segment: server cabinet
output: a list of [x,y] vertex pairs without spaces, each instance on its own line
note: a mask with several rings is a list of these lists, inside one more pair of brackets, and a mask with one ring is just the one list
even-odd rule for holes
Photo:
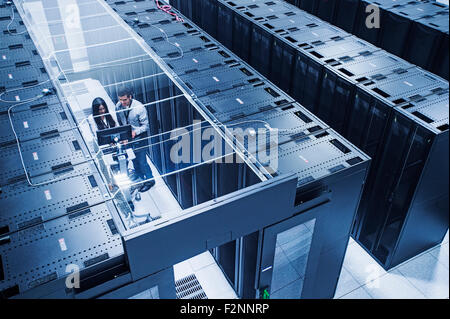
[[[307,14],[303,14],[300,11],[296,12],[291,11],[289,15],[289,19],[286,19],[284,15],[273,15],[270,20],[266,19],[259,21],[263,24],[253,25],[251,41],[251,53],[249,63],[265,76],[269,78],[272,64],[272,48],[275,43],[277,35],[287,34],[289,32],[294,32],[309,25],[320,24],[319,20]],[[264,55],[260,53],[264,51]]]
[[49,105],[45,103],[31,104],[28,111],[18,111],[21,105],[14,109],[0,113],[0,121],[1,125],[0,130],[0,141],[1,145],[5,146],[10,142],[16,141],[16,136],[19,141],[24,141],[69,130],[72,128],[66,114],[59,104]]
[[133,27],[140,23],[148,23],[155,24],[159,23],[168,19],[169,17],[167,13],[157,9],[153,7],[153,8],[146,9],[142,11],[140,10],[133,10],[133,8],[129,8],[128,7],[129,11],[125,10],[116,10],[116,6],[112,5],[113,10],[115,10],[124,21],[132,27]]
[[244,86],[223,92],[218,92],[199,98],[200,101],[211,114],[214,117],[222,123],[226,123],[234,119],[244,118],[249,115],[268,110],[269,109],[284,106],[288,106],[294,102],[291,98],[283,93],[275,87],[270,85],[259,85],[255,86]]
[[44,82],[49,82],[50,80],[41,61],[36,61],[32,64],[30,61],[19,61],[21,62],[16,62],[14,66],[1,69],[0,83],[2,91],[15,88],[25,88],[30,86],[34,86]]
[[233,41],[232,50],[245,61],[249,61],[250,59],[252,44],[252,38],[251,40],[253,24],[252,20],[258,21],[265,20],[271,20],[278,14],[282,15],[291,12],[290,8],[282,3],[276,3],[270,2],[264,3],[257,3],[249,4],[245,7],[241,2],[238,7],[236,7],[234,16],[233,29]]
[[[62,175],[57,172],[45,174],[34,178],[30,178],[31,183],[35,186],[31,186],[25,176],[22,176],[1,187],[0,202],[4,209],[0,218],[1,237],[6,236],[10,233],[16,232],[59,217],[68,214],[75,214],[99,203],[103,202],[103,196],[106,192],[102,179],[91,164],[86,163],[72,167],[72,169]],[[26,202],[22,198],[27,198]]]
[[321,90],[321,82],[323,82],[326,72],[325,65],[336,67],[349,63],[354,60],[360,60],[375,53],[378,49],[367,43],[353,37],[342,38],[338,36],[332,40],[325,42],[318,41],[302,48],[297,51],[295,62],[293,66],[292,85],[291,91],[293,96],[303,102],[304,106],[311,110],[317,115],[322,116],[320,105],[318,105],[323,97]]
[[448,228],[448,93],[440,95],[434,95],[395,109],[388,121],[387,132],[383,141],[384,148],[374,168],[378,173],[373,182],[366,187],[355,224],[354,237],[385,269],[389,269],[440,243]]
[[169,61],[167,61],[167,65],[176,73],[180,75],[187,73],[193,73],[199,71],[207,70],[216,67],[224,67],[228,65],[234,65],[238,63],[238,62],[230,52],[222,48],[215,47],[211,49],[197,49],[187,53],[184,53],[184,59],[176,59]]
[[25,90],[24,88],[10,89],[3,92],[0,101],[0,111],[2,112],[10,110],[14,111],[15,108],[22,107],[26,105],[33,105],[39,102],[44,101],[51,96],[55,96],[55,90],[51,82],[47,82],[39,85],[28,87]]
[[383,13],[381,22],[382,28],[378,45],[387,51],[398,56],[402,56],[408,40],[408,35],[411,31],[412,26],[416,23],[417,20],[427,16],[432,16],[443,10],[447,6],[436,2],[426,2],[415,1],[401,5],[397,5]]
[[205,96],[217,92],[229,90],[241,86],[247,85],[253,83],[257,83],[261,82],[260,76],[252,71],[244,64],[240,63],[221,68],[207,70],[190,74],[186,74],[180,77],[188,87],[199,97]]
[[346,135],[351,137],[353,143],[362,149],[370,156],[374,156],[379,152],[378,147],[382,145],[381,140],[383,136],[386,124],[393,107],[399,106],[413,102],[429,95],[438,94],[442,94],[448,92],[448,82],[432,75],[425,71],[416,68],[412,68],[398,74],[394,73],[379,80],[372,79],[370,82],[358,85],[355,97],[355,103],[349,118],[349,128]]
[[[76,293],[80,293],[90,285],[100,284],[106,279],[112,279],[121,273],[125,267],[124,255],[121,238],[106,204],[100,204],[86,209],[79,213],[54,219],[9,235],[1,240],[0,253],[2,261],[2,280],[0,284],[1,296],[5,298],[23,297],[32,298],[43,298],[56,291],[60,298],[72,298]],[[68,275],[72,274],[75,269],[80,271],[81,289],[67,287],[65,282]]]
[[337,5],[339,5],[339,1],[321,0],[316,0],[317,4],[317,10],[315,15],[316,15],[321,19],[328,22],[333,23],[335,14]]
[[414,66],[401,59],[382,51],[376,52],[367,52],[355,57],[344,57],[326,65],[324,68],[324,75],[322,79],[320,94],[314,113],[336,130],[351,141],[354,141],[352,136],[347,135],[349,116],[353,110],[356,91],[356,85],[370,82],[391,74],[402,73]]
[[438,75],[448,80],[448,50],[444,50],[448,45],[449,39],[448,35],[449,25],[449,17],[448,12],[441,12],[441,13],[431,16],[424,17],[418,20],[413,24],[408,38],[407,43],[403,57],[409,61]]
[[[197,32],[190,24],[186,22],[182,23],[171,23],[169,19],[164,21],[160,21],[159,24],[154,25],[146,22],[139,23],[135,29],[136,32],[145,40],[150,40],[157,38],[168,36],[169,37],[179,33],[190,32]],[[163,32],[160,30],[162,28]]]
[[35,66],[41,59],[36,49],[24,46],[23,44],[18,44],[16,45],[10,45],[6,48],[0,48],[0,69],[11,67],[15,66],[18,62],[29,61]]
[[168,62],[174,60],[181,59],[183,56],[191,51],[195,51],[203,49],[207,49],[218,48],[210,39],[203,35],[196,36],[188,35],[185,36],[178,36],[172,37],[168,40],[162,36],[159,38],[152,39],[150,43],[150,47],[154,50],[156,54]]
[[[260,236],[260,262],[257,266],[257,283],[258,297],[262,297],[264,290],[274,298],[332,298],[334,293],[345,253],[348,237],[361,191],[361,184],[365,177],[368,161],[366,156],[358,152],[331,131],[327,130],[316,131],[310,128],[305,133],[274,145],[278,152],[271,152],[271,156],[277,159],[277,167],[273,170],[274,174],[281,174],[285,172],[296,172],[298,177],[295,205],[295,217],[273,226],[264,229]],[[293,263],[287,265],[278,254],[277,244],[283,245]],[[280,130],[286,127],[281,122],[277,122]]]
[[[383,15],[388,11],[395,6],[405,4],[409,2],[409,0],[379,0],[375,1],[369,0],[360,0],[360,3],[358,7],[358,14],[356,15],[356,19],[353,32],[357,36],[373,44],[378,45],[382,28]],[[380,15],[380,28],[374,27],[370,28],[366,25],[369,14],[373,13],[369,6],[373,6],[377,7]]]
[[[325,42],[338,40],[346,37],[347,34],[331,26],[313,24],[304,29],[285,35],[283,41],[277,40],[273,46],[272,59],[272,66],[270,78],[283,89],[290,93],[307,108],[311,110],[313,108],[318,92],[318,86],[303,79],[297,74],[299,70],[307,70],[302,73],[311,72],[310,76],[315,77],[315,84],[319,79],[321,74],[318,70],[308,70],[308,63],[308,59],[301,60],[298,48],[310,48],[312,44],[319,42]],[[302,85],[307,86],[302,89]]]
[[336,0],[335,18],[331,22],[335,25],[352,34],[354,27],[355,23],[359,10],[358,8],[360,4],[360,0]]
[[9,33],[8,30],[4,29],[0,29],[0,33],[2,36],[1,48],[7,48],[12,45],[16,45],[21,43],[27,46],[30,46],[35,47],[31,38],[27,32],[25,30],[18,32],[14,29],[10,29]]
[[67,131],[63,132],[57,132],[52,134],[44,135],[39,139],[26,141],[23,141],[17,144],[2,148],[1,161],[0,166],[2,173],[0,173],[0,185],[4,185],[21,175],[25,174],[25,169],[28,176],[32,177],[51,172],[70,170],[72,166],[86,162],[86,151],[80,142],[81,138],[75,131]]

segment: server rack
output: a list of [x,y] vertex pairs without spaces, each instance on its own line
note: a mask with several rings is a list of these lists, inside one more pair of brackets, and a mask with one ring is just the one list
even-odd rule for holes
[[[448,82],[439,78],[381,50],[374,50],[366,52],[351,51],[349,45],[348,54],[343,51],[340,59],[331,56],[331,62],[321,67],[323,71],[314,71],[321,84],[320,93],[314,88],[304,90],[313,98],[303,97],[298,100],[315,113],[322,115],[321,119],[327,121],[353,143],[374,158],[374,163],[366,184],[366,193],[370,193],[375,180],[387,172],[387,167],[378,166],[384,153],[395,151],[385,149],[384,140],[388,135],[395,108],[417,102],[426,97],[439,96],[448,92]],[[266,40],[265,44],[275,47],[270,57],[272,64],[279,68],[279,74],[290,74],[290,69],[279,67],[283,63],[274,63],[274,61],[287,61],[285,65],[294,66],[296,74],[304,75],[292,83],[301,88],[308,83],[317,83],[312,75],[307,76],[308,63],[298,63],[303,69],[291,63],[293,53],[277,59],[276,49],[277,41]],[[320,41],[303,45],[307,49],[299,48],[291,49],[295,52],[307,52],[312,65],[316,65],[322,56],[327,57],[327,47],[332,53],[334,40],[325,37]],[[265,33],[276,39],[285,38],[291,34],[283,28],[267,28],[267,24],[272,27],[278,19],[254,21],[254,29],[264,29]],[[374,198],[363,197],[361,207],[375,206],[382,202],[388,206],[389,198]],[[222,1],[216,1],[219,7],[226,7],[229,11],[242,3],[230,4]],[[345,35],[335,41],[337,48],[339,42],[352,41]],[[416,253],[423,251],[423,245],[419,244],[414,248]],[[414,250],[413,240],[409,237],[410,252]],[[392,265],[378,259],[386,269]],[[284,41],[292,44],[303,44],[302,41]],[[414,201],[407,201],[411,209],[416,205]],[[291,92],[302,91],[293,85]],[[365,208],[360,208],[358,219],[362,215]],[[434,205],[439,205],[439,199],[434,198]],[[260,37],[255,37],[255,42],[259,45]],[[383,6],[389,6],[391,1],[386,1]],[[246,12],[242,7],[236,13]],[[396,165],[400,165],[400,159],[395,159]],[[449,225],[442,219],[444,228]],[[301,33],[302,28],[291,33]],[[431,174],[427,169],[423,175]],[[244,0],[242,6],[249,5]],[[394,152],[390,157],[397,158]],[[411,185],[417,185],[417,179]],[[279,20],[289,20],[287,17]]]
[[[0,250],[0,254],[2,261],[2,280],[0,285],[1,297],[6,298],[16,297],[19,293],[22,297],[35,298],[53,298],[49,294],[57,288],[61,291],[59,297],[69,297],[83,291],[75,288],[67,289],[65,283],[65,278],[75,269],[66,267],[69,265],[79,267],[81,280],[89,278],[91,282],[100,281],[106,277],[114,278],[113,276],[125,268],[125,263],[121,237],[115,227],[112,217],[106,204],[100,204],[71,215],[63,216],[29,228],[10,234],[2,239]],[[114,274],[102,272],[102,270],[116,268]],[[89,287],[81,284],[80,287]],[[22,258],[25,254],[26,259]]]
[[277,88],[269,84],[264,84],[262,85],[244,86],[223,92],[218,92],[199,98],[211,114],[221,122],[226,123],[234,119],[243,118],[249,115],[281,106],[288,106],[295,101]]
[[[106,191],[101,178],[93,165],[89,163],[75,165],[68,171],[63,174],[57,172],[53,172],[30,178],[31,182],[37,184],[49,181],[49,183],[32,187],[28,183],[28,181],[25,176],[21,176],[12,182],[1,186],[0,200],[4,209],[0,218],[1,237],[9,234],[62,216],[66,214],[75,213],[104,201],[103,196]],[[27,201],[21,200],[26,197]]]
[[[448,7],[444,4],[433,1],[385,0],[372,1],[366,0],[337,0],[332,2],[325,0],[317,0],[315,1],[307,1],[308,5],[300,1],[288,1],[288,2],[341,28],[380,47],[389,52],[397,55],[448,80],[448,67],[439,67],[449,59],[446,53],[448,49]],[[380,28],[368,28],[365,23],[371,11],[365,9],[370,5],[377,6],[380,11]],[[445,40],[443,50],[439,49],[439,43],[442,36]],[[436,21],[437,23],[428,24],[424,21]],[[436,56],[437,51],[444,56]],[[429,35],[424,37],[424,32]]]
[[356,89],[356,85],[363,83],[368,83],[374,79],[379,79],[387,75],[404,72],[409,69],[414,68],[414,66],[394,56],[383,51],[380,51],[372,53],[365,54],[352,58],[344,58],[339,60],[335,63],[330,63],[325,66],[324,73],[322,80],[320,94],[314,113],[316,114],[336,130],[352,142],[356,137],[347,134],[349,120],[348,116],[351,114],[354,104]]
[[397,5],[385,13],[382,14],[382,19],[379,23],[383,26],[378,45],[387,51],[396,55],[404,57],[404,50],[407,44],[408,35],[411,31],[411,27],[415,24],[417,20],[427,16],[433,16],[441,12],[446,8],[448,13],[448,7],[442,4],[435,2],[425,2],[415,1],[402,5]]
[[[448,228],[448,93],[440,95],[431,95],[416,102],[412,102],[400,107],[396,107],[389,122],[386,135],[383,141],[384,149],[376,168],[380,173],[371,186],[365,190],[354,229],[354,236],[371,255],[387,269],[391,268],[432,247],[441,242]],[[370,198],[367,202],[372,204],[365,204],[366,198]]]
[[43,135],[37,140],[22,141],[17,145],[2,148],[1,161],[0,166],[3,172],[0,176],[0,185],[5,185],[10,180],[22,175],[26,169],[28,176],[32,177],[54,171],[64,170],[71,166],[86,162],[85,154],[88,152],[82,148],[82,144],[79,143],[81,136],[73,131],[67,131]]
[[14,66],[18,63],[24,61],[30,61],[33,63],[35,63],[41,59],[37,51],[33,49],[30,53],[28,48],[23,45],[20,43],[16,45],[11,45],[6,48],[0,48],[0,68],[5,68]]
[[184,59],[174,59],[170,61],[167,61],[168,66],[174,70],[177,74],[190,73],[210,69],[216,66],[234,65],[239,62],[233,58],[231,53],[226,50],[222,48],[220,49],[216,47],[209,49],[195,49],[190,52],[184,53]]
[[[258,285],[262,291],[264,289],[277,298],[332,298],[337,282],[345,253],[348,234],[354,217],[350,211],[357,206],[359,195],[355,193],[343,195],[342,189],[352,189],[356,191],[354,187],[365,175],[363,167],[367,167],[369,159],[346,142],[302,106],[293,105],[283,108],[278,108],[233,121],[245,132],[246,127],[252,127],[251,121],[262,121],[267,123],[261,127],[268,129],[272,127],[279,129],[281,138],[277,141],[268,138],[266,147],[278,150],[272,154],[271,160],[277,164],[272,171],[274,175],[295,171],[298,177],[297,192],[294,211],[301,213],[302,218],[295,223],[286,222],[289,226],[276,226],[277,232],[288,231],[289,227],[300,227],[306,223],[316,222],[315,229],[316,235],[312,235],[312,239],[308,237],[300,253],[286,250],[294,261],[295,273],[283,268],[284,274],[280,280],[278,265],[279,259],[276,248],[267,254],[268,246],[287,243],[274,238],[271,227],[262,231],[264,239],[272,237],[272,241],[265,239]],[[221,255],[233,249],[233,247],[222,247]],[[311,281],[313,271],[317,271],[320,276]],[[226,274],[230,277],[227,264],[222,262]],[[305,209],[304,206],[313,205],[318,205],[313,209]],[[254,154],[258,153],[261,149],[255,149]],[[351,175],[355,178],[342,178]],[[241,135],[240,140],[246,140]],[[296,246],[291,241],[290,245]],[[317,236],[322,236],[319,240]]]
[[261,82],[261,79],[258,74],[253,73],[254,71],[244,64],[236,64],[228,66],[225,68],[220,68],[198,72],[182,76],[180,77],[188,87],[196,93],[197,97],[205,96],[216,92],[225,91],[233,88],[250,84],[254,85]]
[[[43,103],[30,105],[31,107],[35,107],[33,111],[27,112],[20,112],[22,116],[14,114],[12,116],[8,115],[8,111],[3,111],[7,114],[1,116],[0,121],[3,125],[0,131],[0,146],[5,147],[15,145],[17,139],[21,142],[25,142],[36,139],[42,139],[56,137],[71,129],[72,127],[65,112],[58,109],[56,113],[52,110],[46,109],[40,111],[36,108],[42,107]],[[32,115],[32,117],[27,117],[28,113]]]
[[378,155],[380,143],[384,133],[386,122],[393,107],[399,106],[413,102],[434,94],[445,94],[448,90],[448,82],[436,77],[425,71],[413,67],[412,69],[402,70],[398,73],[394,73],[378,80],[374,79],[370,82],[358,85],[355,100],[354,107],[349,117],[349,124],[348,136],[352,136],[353,143],[361,148],[371,156]]
[[4,72],[0,80],[0,90],[3,91],[14,88],[32,86],[50,80],[48,76],[42,63],[38,63],[34,62],[33,64],[29,61],[21,61],[16,63],[11,67],[6,67],[1,70]]
[[[367,157],[345,142],[313,115],[276,87],[271,84],[232,54],[227,54],[228,58],[234,60],[229,67],[216,64],[202,70],[194,69],[180,76],[199,102],[210,115],[221,123],[220,127],[226,132],[225,126],[230,129],[236,127],[247,128],[241,123],[267,122],[286,131],[281,137],[282,144],[289,144],[292,150],[310,139],[311,148],[318,150],[322,146],[314,146],[320,139],[324,139],[323,147],[327,148],[325,139],[330,139],[329,146],[342,158],[348,156],[349,163],[333,165],[329,160],[330,170],[324,166],[323,175],[346,175],[352,164],[358,173],[350,189],[364,179],[366,169],[369,161]],[[341,222],[333,225],[326,225],[325,218],[318,234],[326,233],[336,226],[329,240],[325,241],[323,250],[317,249],[311,258],[311,272],[319,260],[324,263],[319,267],[329,266],[326,276],[324,267],[319,270],[324,277],[323,286],[319,287],[319,283],[311,281],[302,297],[315,297],[332,298],[342,263],[353,214],[358,201],[360,190],[355,190],[354,196],[340,218]],[[240,184],[245,183],[242,177],[250,180],[254,179],[238,167],[231,168],[213,165],[204,167],[200,173],[198,169],[180,180],[189,195],[190,192],[189,182],[192,178],[212,180],[212,183],[202,186],[199,182],[192,189],[201,188],[207,198],[214,198],[215,194],[221,194],[238,189]],[[296,210],[301,211],[307,206],[324,194],[318,184],[326,181],[319,174],[316,181],[310,173],[300,178],[300,185],[307,185],[299,192]],[[234,259],[227,260],[226,256],[238,256],[231,251],[238,246],[234,241],[217,248],[217,259],[230,280],[234,281]],[[191,58],[196,53],[190,52],[184,57],[168,62],[176,73],[184,69],[184,65],[192,65]],[[171,120],[163,120],[163,131],[173,128],[176,122],[173,118],[177,111],[173,108],[167,108],[164,117]],[[246,259],[251,259],[257,249],[249,243],[254,235],[242,239],[247,247]],[[328,205],[305,214],[307,219],[312,219],[316,216],[327,214]],[[242,296],[255,297],[254,286],[240,291]],[[302,170],[299,162],[292,166],[287,159],[285,171]],[[217,56],[218,50],[201,50],[203,55]],[[280,144],[280,152],[284,151],[282,158],[290,153]],[[222,185],[213,186],[217,180],[228,181]],[[146,38],[150,46],[154,46],[154,40]],[[245,272],[244,276],[255,278],[254,267],[252,276]],[[175,28],[168,26],[169,37]],[[224,80],[220,74],[226,74],[230,81]],[[343,205],[338,198],[335,205]],[[241,66],[247,69],[242,75]],[[258,285],[262,288],[265,278]],[[277,147],[277,144],[269,144],[269,148],[273,146]],[[273,170],[275,176],[280,173]],[[172,192],[177,187],[171,186]],[[182,65],[181,69],[174,65]],[[195,114],[188,118],[196,118]],[[323,161],[327,157],[324,152]],[[329,177],[331,182],[335,177]],[[301,297],[300,293],[294,297]],[[189,2],[184,1],[183,5]]]
[[448,50],[449,36],[448,37],[449,31],[448,25],[449,17],[449,12],[441,12],[433,16],[424,17],[416,21],[413,25],[407,41],[407,45],[403,57],[409,61],[438,75],[448,80],[449,60]]

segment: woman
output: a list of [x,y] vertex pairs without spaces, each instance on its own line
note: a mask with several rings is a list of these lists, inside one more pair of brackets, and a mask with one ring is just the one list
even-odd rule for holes
[[102,98],[98,97],[93,100],[92,105],[92,109],[94,121],[96,123],[97,129],[98,130],[102,130],[115,127],[117,125],[116,124],[113,118],[109,112],[106,102],[102,99]]
[[[92,108],[93,118],[97,128],[97,130],[103,130],[111,128],[116,127],[116,123],[113,118],[109,112],[106,102],[102,98],[98,97],[93,100],[92,104]],[[133,201],[131,199],[128,203],[133,212],[135,208]],[[110,191],[112,191],[118,186],[111,183],[107,186],[109,186]],[[138,192],[134,197],[135,201],[140,201],[141,197]],[[109,172],[104,170],[105,176],[110,176]]]

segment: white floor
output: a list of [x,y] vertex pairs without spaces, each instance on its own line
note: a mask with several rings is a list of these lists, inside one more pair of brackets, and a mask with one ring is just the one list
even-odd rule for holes
[[343,267],[336,292],[335,298],[348,299],[442,299],[449,298],[449,253],[448,232],[441,245],[423,253],[408,261],[392,269],[387,272],[372,259],[356,242],[351,239],[347,251]]

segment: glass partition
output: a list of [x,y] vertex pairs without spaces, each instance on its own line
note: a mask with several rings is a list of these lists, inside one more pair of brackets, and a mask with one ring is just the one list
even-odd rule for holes
[[75,126],[82,136],[88,150],[85,161],[95,163],[109,192],[103,195],[105,200],[113,202],[119,213],[120,221],[126,230],[150,223],[156,223],[179,216],[187,209],[260,182],[271,177],[249,153],[244,154],[242,145],[236,146],[226,127],[207,115],[204,108],[193,96],[189,90],[154,52],[112,10],[103,0],[18,0],[17,4],[33,40],[38,48],[52,82],[57,89],[58,94],[70,110]]

